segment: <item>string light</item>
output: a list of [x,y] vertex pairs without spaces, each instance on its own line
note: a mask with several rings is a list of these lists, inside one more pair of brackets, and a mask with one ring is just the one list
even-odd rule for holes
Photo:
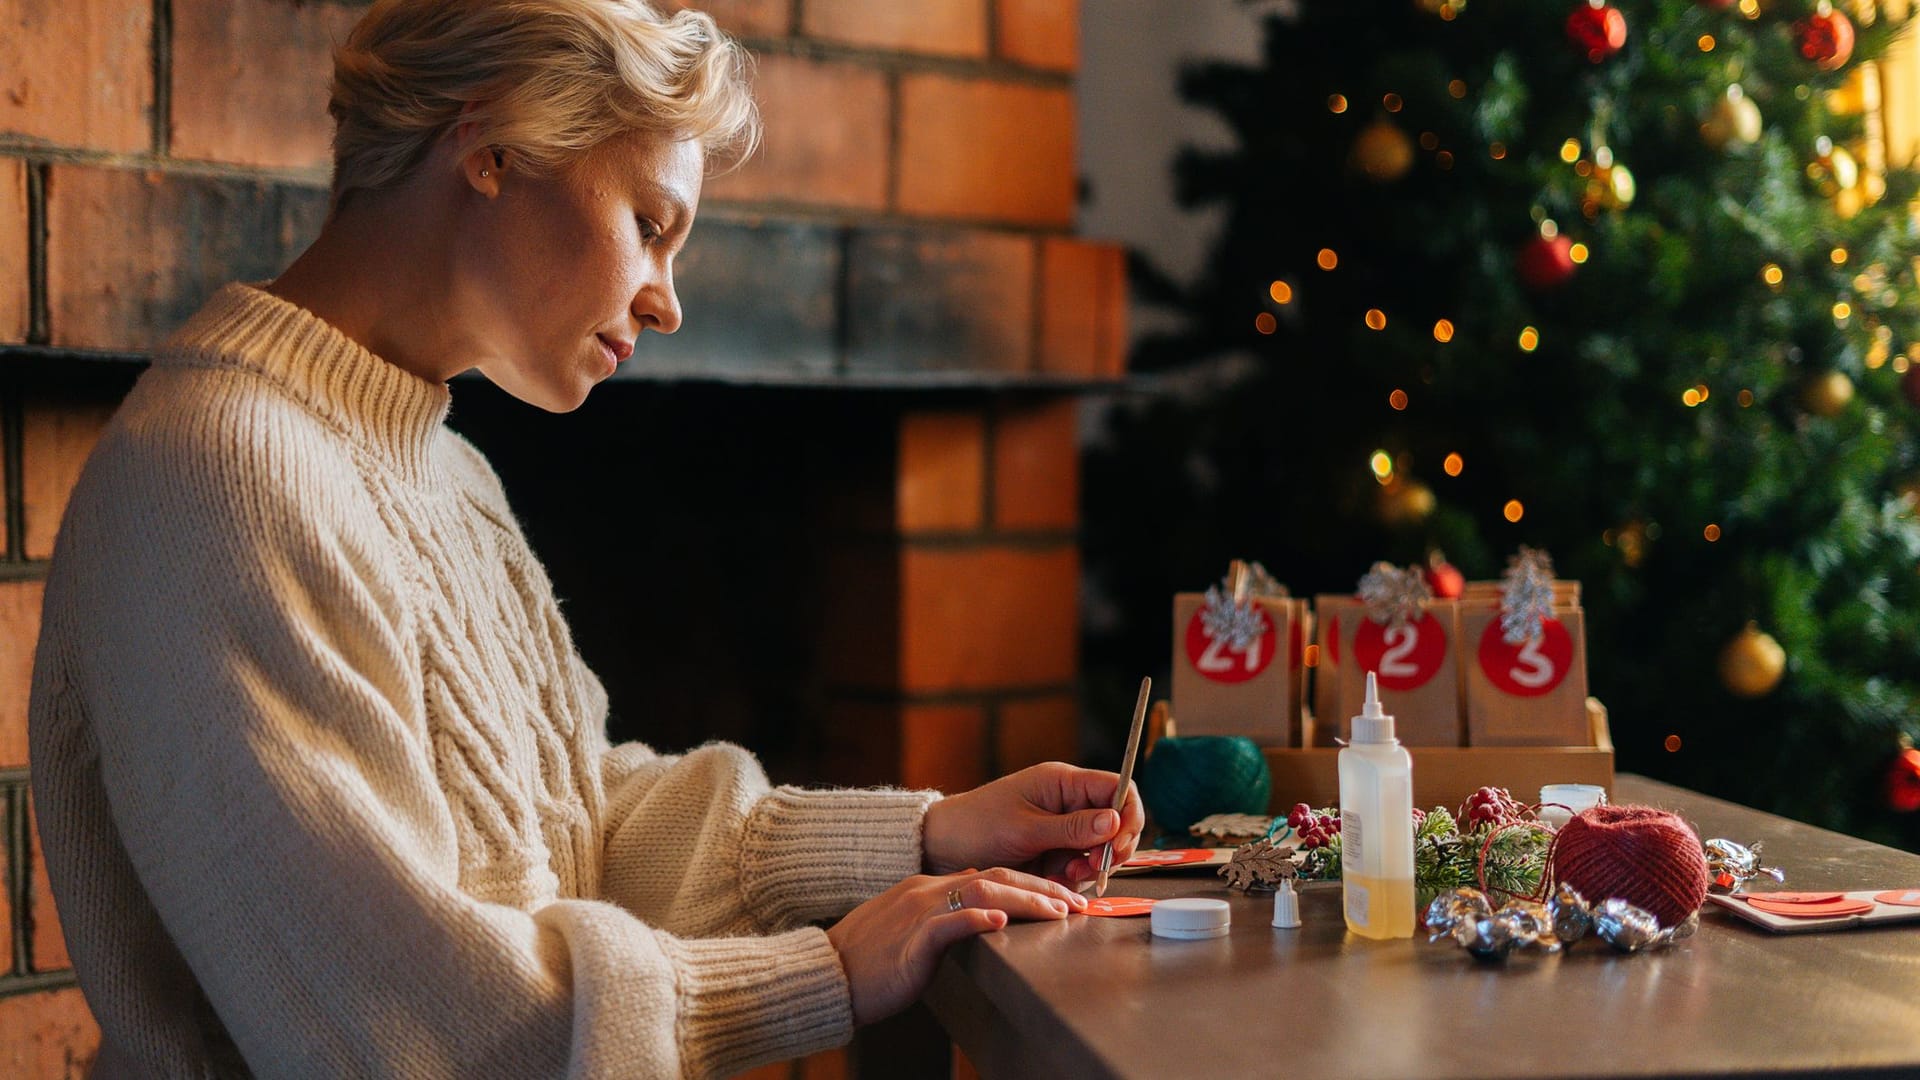
[[1447,455],[1443,463],[1443,471],[1450,477],[1458,477],[1464,470],[1464,457],[1456,451]]
[[1370,467],[1377,481],[1383,485],[1387,484],[1393,477],[1393,464],[1390,456],[1383,450],[1376,450],[1370,457]]
[[[1665,739],[1663,745],[1667,752],[1672,753],[1676,753],[1682,748],[1682,739],[1676,734],[1670,734]],[[1747,0],[1749,4],[1753,0]]]
[[1283,305],[1290,303],[1293,296],[1292,288],[1288,283],[1282,280],[1276,280],[1270,284],[1269,294],[1274,302]]
[[1538,330],[1530,325],[1523,328],[1518,338],[1518,345],[1522,351],[1530,353],[1537,349],[1540,337]]
[[1683,404],[1690,408],[1698,406],[1703,400],[1697,389],[1690,387],[1683,391],[1681,398]]
[[1703,535],[1706,541],[1710,542],[1717,542],[1721,536],[1721,530],[1717,523],[1710,523],[1703,529]]
[[1739,406],[1744,409],[1751,407],[1754,403],[1755,397],[1751,390],[1747,389],[1743,389],[1739,391],[1736,399]]
[[1837,266],[1843,265],[1848,261],[1849,253],[1845,247],[1835,246],[1830,253],[1830,259],[1833,264]]
[[1377,308],[1370,308],[1365,314],[1365,323],[1370,330],[1381,331],[1386,327],[1387,320],[1383,311]]
[[1438,136],[1431,131],[1421,132],[1419,139],[1419,143],[1422,148],[1429,151],[1435,150],[1438,146]]
[[1382,96],[1383,107],[1390,113],[1399,113],[1403,107],[1403,101],[1400,95],[1390,92]]
[[1495,141],[1489,144],[1489,152],[1491,157],[1495,160],[1504,160],[1507,154],[1507,147],[1503,142]]
[[1503,506],[1503,515],[1508,522],[1517,523],[1521,521],[1525,513],[1524,505],[1518,499],[1511,499]]
[[1329,110],[1335,114],[1341,114],[1348,110],[1348,100],[1344,95],[1338,94],[1329,95],[1327,102]]
[[1314,668],[1318,667],[1320,646],[1316,644],[1307,644],[1303,651],[1303,665],[1308,668]]
[[1448,91],[1450,95],[1457,100],[1465,98],[1468,89],[1465,81],[1461,79],[1455,78],[1448,83]]
[[1408,406],[1408,396],[1404,390],[1396,388],[1389,394],[1389,404],[1395,411],[1404,411]]
[[1851,305],[1845,301],[1840,301],[1835,303],[1832,309],[1832,313],[1836,323],[1844,323],[1849,320],[1852,314]]
[[1332,248],[1321,248],[1317,255],[1317,263],[1321,269],[1330,271],[1336,268],[1338,264],[1338,257]]
[[1450,151],[1442,150],[1435,156],[1435,162],[1438,167],[1443,170],[1449,170],[1453,167],[1454,156]]
[[1891,365],[1893,371],[1897,374],[1904,374],[1908,369],[1912,365],[1907,355],[1901,355],[1894,358]]
[[1277,321],[1274,315],[1268,312],[1261,312],[1256,316],[1255,323],[1256,330],[1263,335],[1271,335],[1277,330]]
[[1583,243],[1575,242],[1570,248],[1568,254],[1569,259],[1576,264],[1584,264],[1590,256],[1590,249]]
[[1433,326],[1433,336],[1437,342],[1446,343],[1451,341],[1455,332],[1454,324],[1449,319],[1441,318]]
[[1738,8],[1742,16],[1750,20],[1757,20],[1760,15],[1760,6],[1757,0],[1740,0]]
[[1705,53],[1709,53],[1713,51],[1716,45],[1714,37],[1710,34],[1703,34],[1698,38],[1697,45],[1701,52]]
[[1579,160],[1581,156],[1581,148],[1579,140],[1570,137],[1561,145],[1560,156],[1565,163],[1571,164]]
[[1769,286],[1777,289],[1782,285],[1784,278],[1784,272],[1778,264],[1768,263],[1762,267],[1761,278]]

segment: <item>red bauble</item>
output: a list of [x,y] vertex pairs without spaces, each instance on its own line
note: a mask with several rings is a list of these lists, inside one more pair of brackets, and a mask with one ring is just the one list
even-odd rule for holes
[[1520,278],[1527,287],[1536,291],[1547,291],[1565,284],[1573,275],[1576,266],[1571,256],[1572,242],[1564,233],[1551,236],[1537,236],[1529,241],[1520,249],[1517,259],[1517,270]]
[[1908,368],[1901,378],[1901,386],[1904,394],[1908,401],[1917,408],[1920,408],[1920,364]]
[[1896,811],[1906,813],[1920,811],[1920,750],[1909,747],[1902,750],[1889,766],[1885,774],[1884,795],[1887,806]]
[[1793,24],[1793,33],[1798,53],[1822,71],[1833,71],[1845,65],[1852,55],[1855,42],[1854,26],[1845,14],[1823,3],[1818,10]]
[[1426,581],[1434,597],[1438,599],[1458,599],[1464,592],[1465,579],[1461,571],[1445,560],[1444,556],[1436,551],[1430,555],[1425,574]]
[[1597,64],[1616,53],[1625,45],[1627,38],[1627,24],[1624,16],[1618,9],[1590,0],[1570,13],[1566,25],[1567,35],[1572,43],[1593,63]]

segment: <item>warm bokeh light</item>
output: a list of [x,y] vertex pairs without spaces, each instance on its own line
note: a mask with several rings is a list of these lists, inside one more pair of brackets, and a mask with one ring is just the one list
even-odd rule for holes
[[1256,317],[1255,322],[1256,330],[1263,335],[1273,334],[1277,328],[1277,320],[1273,314],[1266,312],[1261,312]]
[[1336,268],[1338,264],[1338,256],[1332,248],[1322,248],[1317,255],[1317,264],[1321,269],[1330,271]]
[[1908,356],[1904,354],[1893,358],[1891,365],[1893,372],[1897,374],[1905,374],[1909,369],[1911,362]]
[[1671,753],[1678,752],[1682,746],[1682,739],[1676,734],[1670,734],[1665,739],[1663,744],[1666,750]]
[[1269,293],[1274,302],[1284,305],[1291,302],[1293,295],[1292,287],[1284,280],[1276,280],[1270,284]]
[[1318,644],[1307,644],[1303,651],[1303,665],[1308,668],[1314,668],[1318,667],[1320,647]]
[[1581,146],[1578,139],[1569,138],[1562,144],[1559,155],[1564,162],[1571,164],[1579,160],[1581,156]]
[[1384,484],[1392,478],[1393,472],[1393,464],[1390,456],[1383,450],[1376,450],[1370,457],[1370,467],[1377,480]]
[[1399,113],[1404,106],[1403,98],[1396,93],[1389,92],[1382,96],[1382,106],[1390,113]]
[[1518,338],[1518,345],[1522,351],[1530,353],[1536,350],[1539,344],[1540,336],[1536,328],[1528,326],[1523,328]]
[[1851,305],[1845,301],[1840,301],[1835,303],[1832,309],[1832,313],[1836,322],[1845,322],[1851,317],[1852,313]]
[[1404,411],[1408,406],[1408,396],[1404,390],[1396,388],[1389,394],[1389,404],[1395,411]]
[[1443,463],[1443,471],[1450,477],[1458,477],[1464,470],[1464,458],[1460,453],[1454,452],[1447,455]]
[[1683,404],[1689,408],[1698,406],[1703,400],[1697,389],[1690,387],[1683,391],[1681,398]]
[[1747,389],[1743,389],[1738,392],[1736,400],[1741,408],[1747,408],[1752,406],[1755,401],[1755,397],[1751,390]]
[[1847,262],[1849,255],[1847,249],[1843,247],[1836,246],[1830,251],[1829,256],[1832,263],[1837,266],[1843,265]]
[[1436,155],[1435,160],[1436,166],[1443,170],[1449,170],[1453,167],[1454,156],[1450,151],[1442,150]]
[[1568,254],[1569,259],[1576,264],[1585,264],[1590,256],[1590,249],[1583,243],[1575,242],[1570,248]]
[[1495,160],[1503,160],[1507,154],[1507,147],[1503,142],[1495,141],[1489,144],[1489,152],[1491,157]]
[[1437,135],[1433,132],[1427,131],[1420,134],[1419,139],[1419,145],[1424,149],[1430,151],[1437,149],[1439,141]]
[[1331,112],[1337,114],[1342,114],[1348,109],[1348,100],[1344,95],[1334,94],[1328,98],[1327,105]]
[[1386,326],[1387,320],[1384,312],[1377,308],[1372,308],[1366,312],[1365,323],[1369,329],[1377,331],[1383,330]]
[[1524,515],[1524,506],[1517,498],[1509,501],[1504,505],[1503,515],[1507,521],[1514,523],[1521,521]]
[[1434,323],[1433,334],[1435,340],[1441,343],[1451,342],[1455,332],[1454,324],[1450,320],[1443,318]]
[[1448,85],[1448,91],[1451,96],[1456,99],[1463,99],[1467,92],[1467,85],[1464,80],[1456,78],[1450,81]]
[[1721,530],[1717,523],[1710,523],[1703,529],[1703,535],[1706,541],[1711,542],[1717,542],[1721,536]]
[[1768,263],[1762,267],[1761,274],[1762,279],[1767,285],[1777,288],[1781,285],[1784,279],[1784,272],[1778,264]]
[[1716,41],[1711,34],[1703,34],[1698,38],[1697,43],[1698,48],[1703,52],[1712,52],[1716,45]]

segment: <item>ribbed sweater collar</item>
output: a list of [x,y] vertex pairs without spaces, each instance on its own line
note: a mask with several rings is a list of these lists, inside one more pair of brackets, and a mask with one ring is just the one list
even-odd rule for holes
[[371,352],[313,313],[253,286],[234,282],[223,287],[156,355],[156,363],[239,368],[259,374],[351,436],[390,458],[403,473],[420,478],[428,473],[432,447],[451,404],[447,385],[424,380]]

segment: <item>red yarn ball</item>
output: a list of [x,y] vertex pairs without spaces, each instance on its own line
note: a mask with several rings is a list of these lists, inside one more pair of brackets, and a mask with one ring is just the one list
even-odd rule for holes
[[1558,832],[1552,851],[1551,866],[1554,882],[1573,886],[1592,904],[1618,896],[1654,915],[1663,927],[1674,927],[1700,908],[1706,898],[1709,876],[1702,844],[1695,830],[1676,814],[1650,807],[1599,805],[1574,816]]

